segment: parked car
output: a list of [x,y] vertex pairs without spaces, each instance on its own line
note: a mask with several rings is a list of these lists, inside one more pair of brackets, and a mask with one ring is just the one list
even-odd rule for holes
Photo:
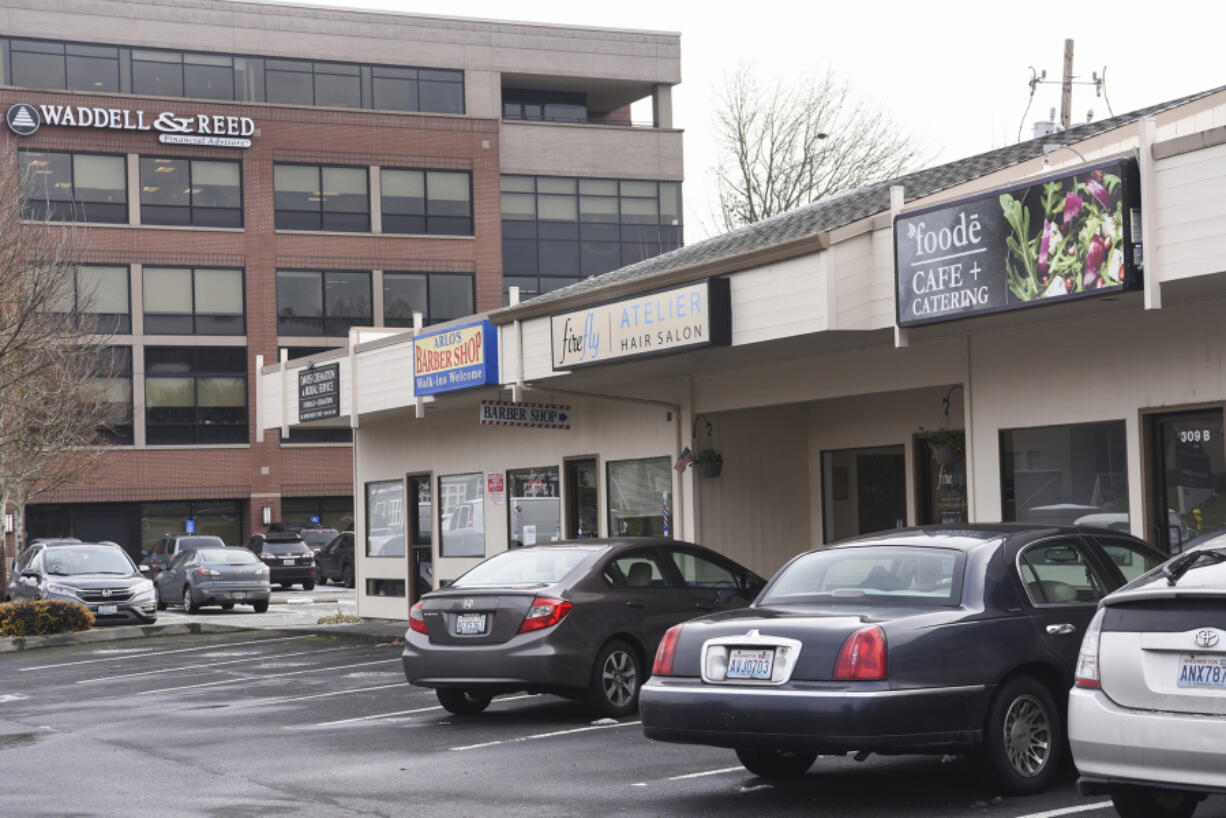
[[753,599],[765,581],[742,566],[698,545],[661,539],[621,538],[550,543],[507,551],[485,560],[445,588],[427,594],[411,608],[403,660],[406,679],[414,685],[435,688],[440,703],[453,714],[482,712],[495,694],[515,691],[543,692],[584,699],[595,713],[620,717],[635,711],[646,665],[665,629],[700,612],[739,608]]
[[15,573],[19,562],[21,561],[23,557],[32,556],[36,549],[40,549],[49,545],[74,544],[82,542],[80,539],[73,537],[65,537],[61,538],[37,538],[29,541],[19,554],[14,556],[11,566]]
[[1079,774],[1078,789],[1082,794],[1109,795],[1122,818],[1190,817],[1208,793],[1226,794],[1226,544],[1219,540],[1183,553],[1103,599],[1084,637],[1069,703],[1069,742]]
[[315,554],[316,562],[317,581],[322,585],[330,580],[339,582],[347,588],[354,588],[355,582],[354,535],[351,530],[337,535],[322,549]]
[[159,573],[167,568],[177,555],[187,548],[223,548],[227,546],[220,537],[203,534],[168,534],[163,535],[143,556],[140,564],[148,566],[151,576],[156,577]]
[[47,599],[82,603],[94,614],[97,624],[116,623],[154,623],[157,617],[153,584],[145,575],[146,569],[137,567],[123,549],[113,544],[75,542],[71,543],[45,544],[24,550],[5,593],[5,599],[14,601]]
[[641,716],[646,736],[655,740],[732,747],[745,768],[762,777],[783,778],[803,775],[819,753],[975,753],[1010,793],[1033,793],[1046,787],[1060,766],[1063,743],[1063,700],[1071,684],[1080,639],[1101,596],[1163,560],[1162,555],[1141,540],[1101,529],[972,524],[931,526],[883,532],[813,549],[787,562],[748,609],[703,617],[672,628],[663,638],[642,695]]
[[312,527],[300,529],[298,532],[303,539],[316,555],[336,537],[339,533],[336,529],[325,527],[314,526]]
[[270,569],[246,548],[224,547],[188,548],[182,549],[169,566],[155,578],[158,611],[163,610],[169,605],[182,605],[185,613],[194,614],[203,606],[218,605],[225,610],[233,609],[235,603],[250,604],[258,614],[267,611],[271,592],[269,579]]
[[247,548],[258,556],[270,570],[270,582],[286,589],[294,584],[301,584],[304,590],[309,591],[315,587],[316,575],[313,551],[297,532],[271,532],[265,533],[255,533],[248,541]]

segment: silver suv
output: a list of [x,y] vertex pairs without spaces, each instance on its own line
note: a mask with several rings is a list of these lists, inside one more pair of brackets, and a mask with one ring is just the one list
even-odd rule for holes
[[1083,794],[1109,794],[1119,815],[1125,818],[1190,817],[1209,793],[1226,793],[1226,545],[1207,544],[1183,554],[1142,575],[1103,600],[1084,637],[1068,707],[1068,738],[1079,774],[1078,789]]

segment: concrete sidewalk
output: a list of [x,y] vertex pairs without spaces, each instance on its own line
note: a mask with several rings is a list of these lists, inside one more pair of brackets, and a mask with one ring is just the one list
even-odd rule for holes
[[109,626],[86,631],[27,637],[0,638],[0,654],[38,648],[65,646],[163,636],[171,636],[265,630],[287,631],[324,636],[335,636],[376,643],[390,643],[402,640],[409,623],[399,620],[367,619],[361,622],[335,625],[278,625],[263,627],[248,623],[237,624],[202,622]]

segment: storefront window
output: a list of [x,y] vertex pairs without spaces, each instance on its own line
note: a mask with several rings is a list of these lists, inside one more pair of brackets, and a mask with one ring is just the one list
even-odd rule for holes
[[165,534],[186,532],[190,521],[192,533],[219,536],[228,546],[241,546],[245,544],[242,534],[242,514],[239,501],[229,500],[144,503],[139,506],[142,549],[149,550]]
[[439,477],[439,495],[441,522],[440,557],[482,557],[485,553],[483,474],[477,473]]
[[672,519],[672,477],[671,460],[667,457],[608,462],[609,536],[640,536],[671,537],[673,528]]
[[366,483],[367,512],[366,517],[367,540],[366,553],[367,557],[403,557],[405,553],[405,543],[404,486],[401,480]]
[[1084,524],[1124,531],[1130,530],[1125,435],[1125,424],[1123,420],[1005,430],[1000,431],[1002,482],[1002,520],[1058,524]]
[[510,547],[535,545],[539,543],[555,541],[561,538],[561,508],[559,471],[556,466],[530,469],[510,470],[507,474],[509,496],[508,503],[508,512],[510,520]]
[[353,529],[353,504],[351,496],[337,496],[333,497],[309,497],[281,498],[281,519],[286,520],[295,520],[316,523],[321,527],[343,531]]

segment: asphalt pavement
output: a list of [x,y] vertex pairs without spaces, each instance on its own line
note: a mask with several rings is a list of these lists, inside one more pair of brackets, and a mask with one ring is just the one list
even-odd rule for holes
[[[432,692],[405,685],[397,646],[390,641],[356,639],[286,628],[154,638],[21,651],[0,657],[0,815],[256,816],[291,812],[296,815],[532,815],[820,815],[853,817],[983,815],[1005,818],[1051,818],[1062,815],[1111,816],[1105,799],[1077,797],[1071,769],[1052,792],[1029,798],[1000,798],[969,763],[960,758],[872,757],[861,763],[844,756],[821,758],[804,778],[783,784],[760,780],[741,768],[729,750],[648,742],[635,718],[596,723],[575,703],[547,696],[500,696],[483,715],[456,718],[439,707]],[[1197,818],[1226,817],[1226,798],[1202,805]]]

